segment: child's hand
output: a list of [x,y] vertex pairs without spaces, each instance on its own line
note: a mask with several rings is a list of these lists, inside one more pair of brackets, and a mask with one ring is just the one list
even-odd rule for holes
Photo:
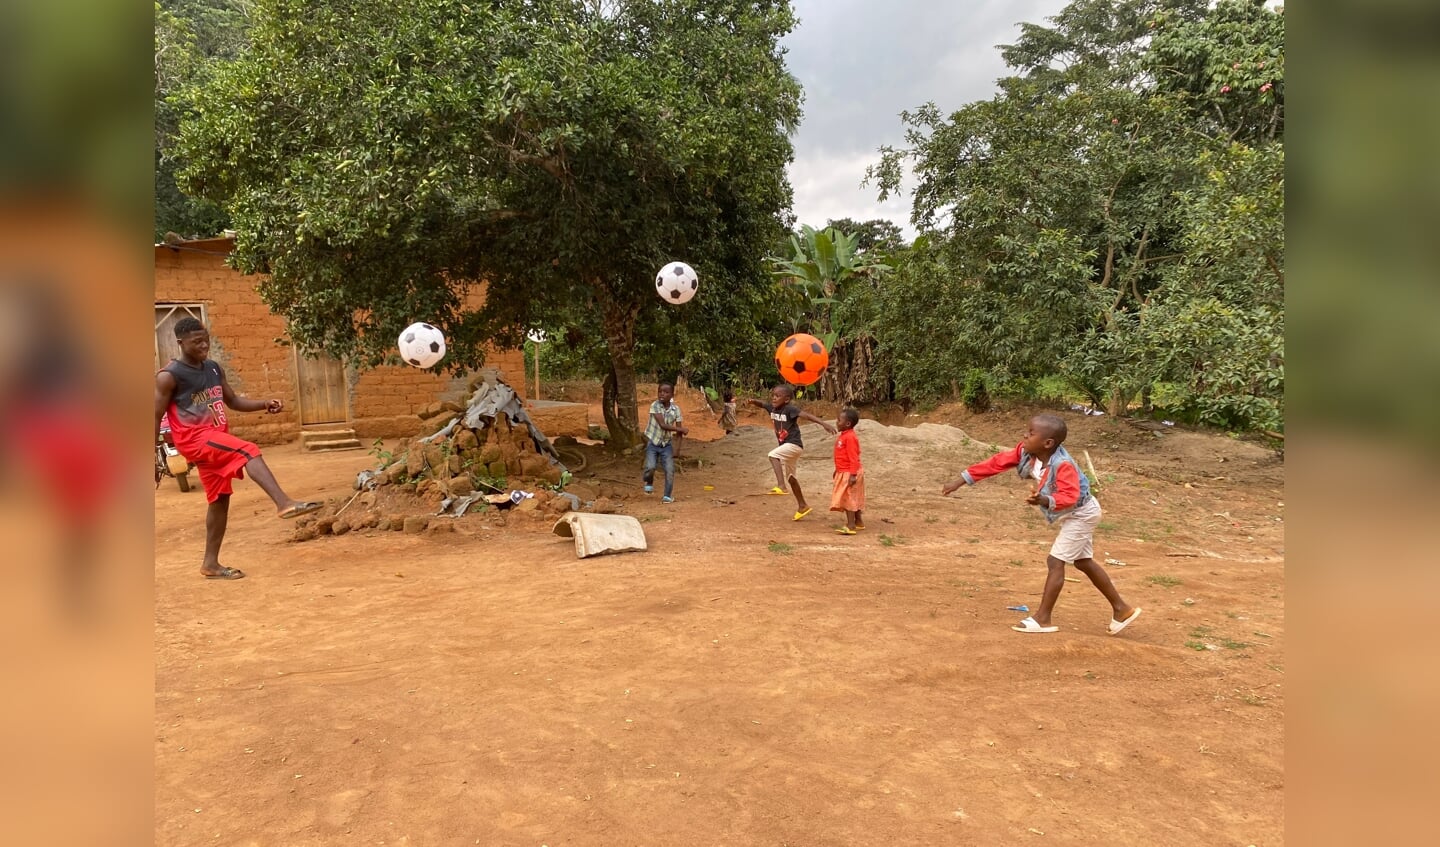
[[1038,492],[1032,492],[1026,499],[1026,503],[1030,505],[1034,505],[1038,506],[1041,505],[1041,498]]
[[269,414],[278,414],[283,408],[283,402],[279,399],[272,399],[267,401],[266,406],[266,412]]
[[942,496],[947,496],[966,484],[965,483],[963,478],[948,483],[942,487]]

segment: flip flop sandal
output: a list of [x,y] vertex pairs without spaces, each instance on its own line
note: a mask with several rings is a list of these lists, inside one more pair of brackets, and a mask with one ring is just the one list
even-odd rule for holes
[[862,524],[858,524],[853,528],[857,531],[862,531],[867,528]]
[[811,507],[795,513],[793,520],[798,521],[809,515],[813,511],[813,507]]
[[769,491],[765,492],[769,495],[782,496],[788,494],[788,492],[778,487],[772,487]]
[[855,530],[847,528],[840,528],[835,530],[836,533],[842,535],[853,536],[857,534]]
[[229,567],[222,567],[219,571],[212,573],[206,573],[202,572],[206,579],[232,580],[244,578],[245,574],[238,569]]
[[301,502],[280,513],[279,517],[283,519],[290,519],[315,512],[323,508],[323,503],[315,502]]
[[1113,636],[1118,634],[1139,617],[1142,611],[1139,607],[1135,607],[1131,615],[1123,621],[1117,620],[1112,618],[1108,626],[1108,634]]
[[1017,625],[1012,626],[1012,630],[1025,633],[1053,633],[1059,630],[1059,626],[1041,626],[1035,621],[1033,617],[1027,617]]

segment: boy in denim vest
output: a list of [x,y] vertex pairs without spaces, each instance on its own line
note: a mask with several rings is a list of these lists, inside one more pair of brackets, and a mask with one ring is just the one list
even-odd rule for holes
[[1092,582],[1112,606],[1112,618],[1108,626],[1109,635],[1118,634],[1140,615],[1141,609],[1129,605],[1121,598],[1105,570],[1093,558],[1093,533],[1101,518],[1101,510],[1097,500],[1090,494],[1088,481],[1074,460],[1062,445],[1067,435],[1067,424],[1057,415],[1043,414],[1031,418],[1025,438],[1013,449],[999,453],[969,468],[957,479],[942,487],[942,495],[948,495],[964,485],[971,485],[1010,468],[1017,468],[1021,478],[1034,481],[1027,503],[1039,507],[1049,523],[1059,523],[1058,534],[1047,559],[1048,572],[1039,609],[1011,629],[1027,633],[1051,633],[1059,630],[1051,623],[1051,613],[1063,587],[1065,565],[1071,563]]

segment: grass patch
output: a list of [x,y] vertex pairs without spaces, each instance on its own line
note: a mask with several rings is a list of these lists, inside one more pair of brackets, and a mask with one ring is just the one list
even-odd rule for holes
[[1252,645],[1248,642],[1238,641],[1227,638],[1221,641],[1221,643],[1225,648],[1233,650],[1243,649]]
[[938,522],[938,516],[932,514],[925,516],[924,522],[928,524],[932,524]]
[[780,542],[770,542],[767,549],[772,553],[779,555],[790,555],[793,550],[792,545]]
[[1108,521],[1101,521],[1098,525],[1099,530],[1112,531],[1116,529],[1118,525],[1116,523]]
[[1023,566],[1023,561],[1020,559],[1011,559],[1008,563],[1012,566],[1018,567]]
[[1182,584],[1182,580],[1168,575],[1154,575],[1147,577],[1147,581],[1152,584],[1169,588],[1177,587]]
[[1207,650],[1207,646],[1202,642],[1193,640],[1185,641],[1185,646],[1193,650],[1199,651],[1203,651]]
[[878,539],[882,545],[888,547],[892,547],[900,544],[904,544],[906,540],[903,536],[895,536],[893,537],[886,534],[881,534]]

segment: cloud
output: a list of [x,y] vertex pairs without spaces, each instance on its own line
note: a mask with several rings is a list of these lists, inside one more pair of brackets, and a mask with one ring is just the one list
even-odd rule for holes
[[879,160],[877,149],[884,144],[903,146],[903,124],[898,114],[932,101],[946,114],[966,104],[990,97],[1006,70],[996,45],[1015,41],[1021,22],[1043,23],[1066,5],[1062,0],[978,0],[962,3],[939,0],[793,0],[800,24],[784,41],[788,67],[805,89],[804,118],[794,139],[796,159],[790,170],[798,221],[818,225],[831,218],[890,218],[911,238],[909,193],[880,204],[875,187],[859,187],[867,166]]

